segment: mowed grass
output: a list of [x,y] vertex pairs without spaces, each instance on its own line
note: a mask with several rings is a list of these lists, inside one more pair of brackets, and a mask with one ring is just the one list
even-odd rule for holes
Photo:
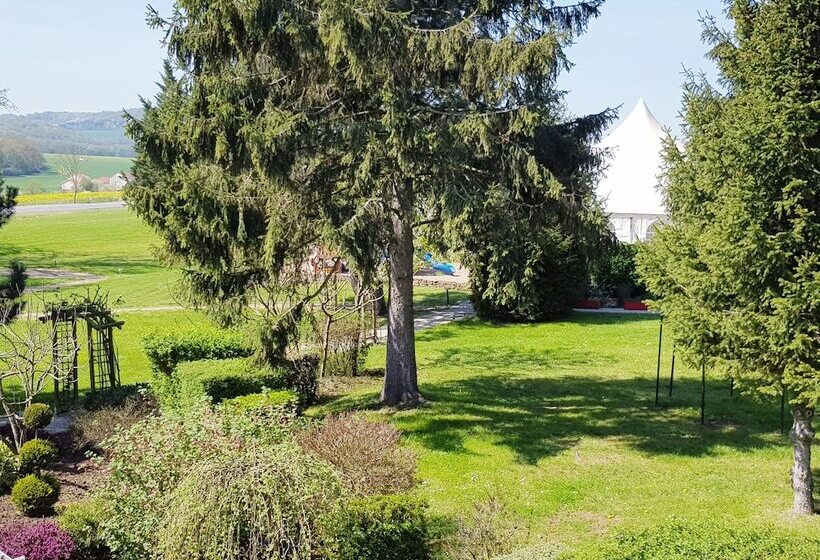
[[[157,261],[154,251],[160,240],[140,219],[125,209],[68,213],[23,215],[15,217],[0,230],[0,259],[5,263],[20,258],[29,268],[52,268],[97,274],[106,278],[98,283],[101,288],[109,292],[111,302],[118,302],[117,307],[126,308],[168,306],[175,305],[174,289],[179,273],[166,268]],[[65,293],[86,293],[87,287],[66,289]]]
[[[418,333],[417,346],[421,391],[430,404],[417,410],[371,413],[396,423],[420,458],[421,492],[440,513],[463,514],[490,495],[498,495],[514,514],[531,527],[532,536],[558,540],[570,548],[594,544],[621,528],[651,525],[673,517],[722,520],[740,524],[770,524],[786,526],[805,534],[820,532],[820,516],[798,520],[789,515],[791,450],[788,438],[779,433],[779,404],[776,398],[761,402],[737,393],[730,398],[727,380],[710,378],[707,385],[706,427],[699,424],[700,374],[678,364],[672,400],[667,395],[670,353],[664,352],[660,408],[654,407],[658,321],[650,316],[574,315],[566,321],[535,325],[498,325],[475,320],[449,325]],[[375,379],[367,386],[311,410],[315,416],[350,409],[370,409],[376,401],[380,380]],[[372,350],[368,365],[376,368],[384,364],[384,347]]]
[[[44,154],[44,158],[48,167],[47,171],[37,174],[4,178],[7,185],[19,188],[22,194],[56,191],[66,179],[59,171],[61,161],[65,156],[61,154]],[[100,156],[78,155],[80,159],[80,172],[94,179],[112,176],[121,171],[130,171],[134,161],[130,158],[107,156]]]

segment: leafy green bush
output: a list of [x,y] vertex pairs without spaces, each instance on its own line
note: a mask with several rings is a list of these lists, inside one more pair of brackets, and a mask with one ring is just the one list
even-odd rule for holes
[[102,525],[106,515],[105,502],[99,499],[91,499],[85,501],[72,503],[60,508],[58,523],[63,530],[69,534],[77,547],[77,557],[86,560],[90,560],[98,558],[105,558],[108,550],[103,539],[102,530]]
[[40,439],[32,439],[21,446],[18,454],[19,472],[22,474],[30,474],[39,472],[42,469],[47,467],[52,463],[57,460],[59,453],[58,449],[56,445],[48,441]]
[[432,558],[431,532],[425,504],[417,499],[402,494],[387,496],[375,496],[353,499],[344,505],[330,523],[331,551],[328,557],[332,560],[424,560]]
[[636,268],[637,244],[616,243],[608,247],[606,251],[590,264],[590,281],[594,295],[601,297],[618,297],[621,301],[634,296],[638,297],[646,293],[646,288],[640,280]]
[[820,558],[820,538],[811,538],[760,525],[729,525],[711,520],[704,521],[674,520],[649,528],[625,531],[602,545],[598,543],[593,550],[581,551],[574,557],[578,560],[714,560],[779,560],[785,558]]
[[164,560],[187,560],[191,558],[229,560],[289,560],[316,558],[323,545],[319,529],[319,520],[335,511],[342,492],[337,476],[330,467],[289,444],[282,445],[230,453],[202,463],[185,478],[168,501],[168,510],[160,530],[158,551]]
[[198,327],[190,330],[159,331],[147,335],[144,340],[144,348],[153,370],[167,375],[172,373],[179,363],[191,361],[247,357],[252,354],[252,350],[244,336],[240,332],[221,330],[214,328]]
[[14,484],[18,476],[18,464],[17,457],[9,447],[0,440],[0,495],[4,494],[10,490]]
[[53,419],[53,411],[49,405],[42,403],[34,403],[25,408],[22,418],[24,426],[30,430],[40,430],[45,428],[50,424]]
[[60,484],[53,476],[45,474],[30,474],[16,481],[12,489],[11,496],[12,502],[20,512],[27,516],[47,515],[51,512],[59,497]]

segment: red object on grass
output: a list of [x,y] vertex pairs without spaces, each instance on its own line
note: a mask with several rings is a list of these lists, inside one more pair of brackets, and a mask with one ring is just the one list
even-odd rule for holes
[[576,308],[583,309],[600,309],[602,303],[598,300],[591,299],[587,298],[579,300],[576,305]]
[[647,305],[642,301],[624,301],[624,310],[635,311],[647,311],[648,309]]

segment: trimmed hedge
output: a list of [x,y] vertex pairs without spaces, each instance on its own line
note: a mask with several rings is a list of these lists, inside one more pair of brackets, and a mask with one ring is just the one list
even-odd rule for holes
[[201,327],[196,329],[184,330],[160,331],[149,334],[144,339],[144,348],[151,365],[153,371],[170,375],[179,363],[193,361],[249,357],[253,351],[245,337],[240,332]]
[[47,467],[52,463],[57,460],[59,453],[57,446],[49,441],[40,439],[32,439],[21,446],[18,454],[19,472],[24,475],[38,472],[42,469]]
[[595,545],[594,549],[572,556],[576,560],[706,560],[780,560],[786,558],[820,558],[820,538],[812,538],[761,525],[730,525],[712,520],[699,521],[683,520],[673,520],[654,527],[624,531],[606,543]]
[[25,408],[23,415],[23,425],[30,430],[39,430],[44,429],[50,424],[53,419],[54,414],[50,406],[43,403],[34,403]]
[[375,496],[350,500],[333,519],[329,530],[332,538],[332,551],[327,557],[332,560],[428,560],[433,556],[431,529],[425,503],[407,495]]
[[287,408],[296,407],[299,402],[299,397],[293,390],[279,390],[277,391],[268,391],[261,393],[248,394],[223,401],[223,407],[239,414],[243,414],[267,410],[277,408]]
[[50,514],[59,497],[60,485],[56,478],[50,475],[30,474],[18,480],[11,491],[11,501],[26,517]]
[[[205,398],[216,404],[224,400],[260,392],[266,389],[281,389],[285,387],[286,381],[283,371],[257,367],[251,359],[243,358],[218,360],[205,360],[193,362],[184,362],[178,365],[173,375],[173,390],[176,404],[184,406],[200,402]],[[167,386],[162,400],[164,404],[168,403]]]
[[58,520],[59,525],[73,540],[77,548],[77,557],[86,560],[109,558],[107,546],[104,541],[102,527],[107,514],[105,508],[105,503],[99,499],[91,499],[85,501],[72,503],[60,508]]

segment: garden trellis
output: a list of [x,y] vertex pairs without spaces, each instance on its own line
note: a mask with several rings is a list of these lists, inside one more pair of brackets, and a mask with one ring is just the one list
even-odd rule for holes
[[94,298],[89,301],[74,305],[63,304],[51,306],[39,319],[43,322],[48,322],[52,324],[53,340],[52,360],[56,371],[54,386],[54,398],[55,410],[62,411],[78,398],[79,390],[79,356],[81,349],[78,336],[78,325],[81,320],[85,321],[86,326],[89,378],[91,394],[120,386],[119,364],[114,337],[114,329],[121,329],[124,322],[116,319],[110,309],[98,298]]

